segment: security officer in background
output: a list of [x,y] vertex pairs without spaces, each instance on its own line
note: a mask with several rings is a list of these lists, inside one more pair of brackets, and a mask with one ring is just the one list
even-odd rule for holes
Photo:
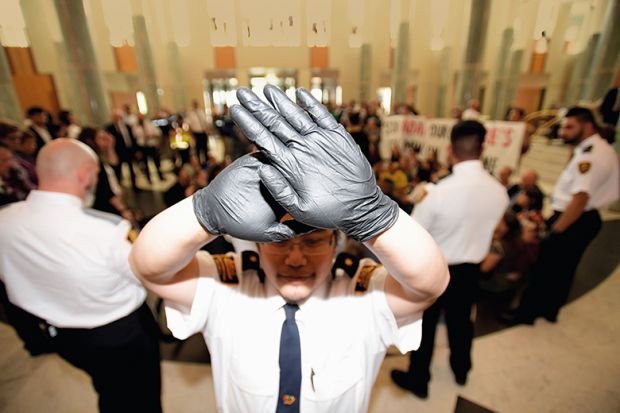
[[601,220],[598,209],[608,206],[619,198],[620,184],[618,156],[612,146],[597,133],[596,121],[588,108],[574,107],[567,112],[562,120],[559,135],[565,142],[574,147],[572,157],[561,174],[556,184],[552,199],[553,214],[547,222],[549,233],[547,238],[542,242],[540,255],[534,270],[531,284],[525,293],[522,303],[517,312],[517,322],[532,324],[536,318],[541,316],[552,322],[556,322],[559,311],[567,301],[578,264],[585,250],[601,229]]
[[465,385],[471,365],[470,354],[473,336],[473,324],[471,320],[471,312],[476,293],[480,271],[479,266],[489,250],[494,230],[507,208],[509,201],[505,188],[485,170],[480,158],[486,133],[484,126],[474,119],[458,122],[452,129],[449,155],[453,164],[453,173],[439,182],[414,209],[413,216],[435,239],[448,263],[451,277],[448,288],[438,300],[424,312],[422,342],[420,348],[410,354],[411,362],[408,372],[392,370],[392,378],[396,384],[421,398],[427,398],[430,378],[430,365],[433,352],[436,328],[441,311],[444,310],[451,353],[450,364],[458,384]]
[[[447,266],[438,247],[426,231],[378,189],[372,169],[353,139],[325,108],[305,90],[297,90],[298,107],[276,86],[265,86],[264,94],[274,107],[269,106],[247,88],[236,92],[241,105],[230,109],[235,122],[260,149],[260,153],[243,156],[221,172],[207,187],[157,215],[141,232],[129,256],[133,268],[151,290],[166,299],[168,325],[178,338],[202,331],[211,352],[217,410],[221,412],[310,413],[367,411],[371,389],[388,347],[394,343],[403,353],[417,347],[420,339],[422,313],[446,287],[448,280]],[[233,255],[218,257],[197,250],[220,234],[228,234],[237,238],[258,241],[261,267],[253,273],[240,273],[240,258]],[[345,259],[350,276],[331,276],[336,248],[334,228],[366,244],[385,266],[372,262],[362,263],[356,271]],[[318,230],[299,236],[303,229],[289,220],[278,219],[268,194],[298,222]]]
[[98,174],[98,157],[88,146],[73,139],[59,138],[43,146],[37,158],[37,170],[40,180],[39,190],[32,190],[26,199],[0,210],[0,278],[5,284],[8,296],[7,315],[32,355],[52,351],[90,375],[99,397],[100,412],[161,412],[160,392],[161,388],[159,346],[155,321],[145,303],[146,291],[130,270],[128,260],[130,245],[127,239],[129,223],[115,216],[83,208],[84,204],[95,188]]

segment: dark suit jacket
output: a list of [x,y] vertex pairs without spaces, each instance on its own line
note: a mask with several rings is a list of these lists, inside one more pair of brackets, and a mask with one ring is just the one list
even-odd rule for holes
[[[46,142],[33,126],[29,126],[28,130],[35,138],[37,147],[34,155],[36,159],[36,156],[40,149],[44,146]],[[52,139],[55,139],[56,137],[52,132],[48,130]]]
[[115,124],[109,123],[105,128],[106,131],[112,135],[115,139],[115,149],[119,158],[120,162],[131,162],[133,159],[136,146],[136,142],[132,132],[130,126],[125,124],[131,142],[131,146],[128,147],[126,144],[122,134]]

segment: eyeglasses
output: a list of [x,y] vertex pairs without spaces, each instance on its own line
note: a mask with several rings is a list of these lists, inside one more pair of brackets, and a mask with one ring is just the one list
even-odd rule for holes
[[328,237],[314,238],[306,238],[293,241],[294,240],[290,240],[279,242],[262,244],[263,251],[269,254],[278,255],[288,255],[292,250],[294,245],[298,245],[301,251],[305,255],[320,255],[329,253],[334,244],[335,236],[333,234]]

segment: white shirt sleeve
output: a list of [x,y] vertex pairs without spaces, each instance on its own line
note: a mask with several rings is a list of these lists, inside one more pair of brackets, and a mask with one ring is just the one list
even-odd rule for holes
[[409,351],[416,350],[419,346],[421,341],[422,327],[422,319],[416,319],[407,324],[403,325],[399,327],[395,317],[387,302],[386,296],[384,291],[385,281],[388,274],[385,267],[381,266],[375,270],[370,282],[368,294],[371,294],[372,301],[375,312],[375,323],[379,331],[382,341],[386,347],[393,345],[397,347],[400,352],[404,354]]
[[570,194],[574,195],[580,192],[584,192],[590,195],[592,194],[592,190],[594,171],[593,172],[592,156],[584,156],[582,155],[572,167],[576,169],[570,172],[573,174],[574,178],[570,186]]
[[134,275],[129,264],[129,256],[131,249],[131,245],[127,238],[130,228],[129,222],[125,220],[121,220],[116,226],[113,231],[110,242],[111,247],[110,252],[111,255],[110,260],[111,265],[114,271],[120,275],[131,280],[137,284],[141,284],[139,280]]
[[434,216],[433,218],[434,210],[433,205],[435,202],[438,195],[437,192],[437,188],[429,188],[428,193],[425,197],[425,199],[420,200],[415,206],[412,213],[412,217],[425,229],[429,232],[434,220]]
[[175,337],[182,340],[187,338],[193,334],[203,331],[212,312],[212,308],[218,293],[228,290],[227,286],[223,288],[217,279],[219,276],[215,262],[212,256],[205,251],[199,251],[196,255],[199,266],[199,275],[194,298],[191,309],[179,306],[167,301],[165,303],[165,311],[168,327]]

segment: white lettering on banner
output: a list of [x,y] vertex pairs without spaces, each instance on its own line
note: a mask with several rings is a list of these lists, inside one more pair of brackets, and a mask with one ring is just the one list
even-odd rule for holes
[[[416,149],[420,154],[424,159],[430,151],[436,151],[439,161],[445,164],[447,160],[447,149],[450,143],[450,133],[452,128],[456,123],[456,119],[442,118],[429,119],[422,117],[398,115],[386,117],[383,122],[380,152],[383,159],[390,159],[392,147],[396,144],[400,149],[411,148]],[[488,121],[483,123],[487,131],[482,159],[486,169],[493,174],[505,165],[513,169],[517,168],[521,151],[521,147],[526,128],[525,122]]]

